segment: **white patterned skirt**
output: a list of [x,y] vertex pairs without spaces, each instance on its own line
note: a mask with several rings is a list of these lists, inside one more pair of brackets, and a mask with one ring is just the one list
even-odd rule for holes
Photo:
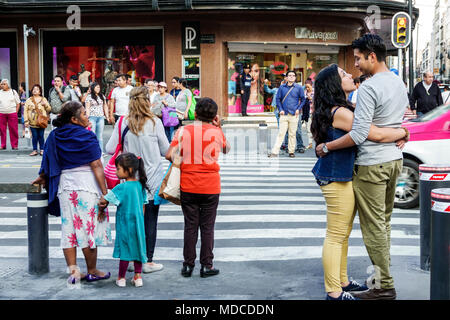
[[[105,219],[101,222],[98,221],[99,208],[98,204],[100,197],[93,173],[87,168],[76,168],[79,170],[68,170],[61,175],[58,197],[60,202],[62,230],[61,239],[61,246],[63,249],[76,247],[93,249],[99,246],[105,246],[112,243],[111,229],[109,219],[109,212],[105,209]],[[78,187],[74,181],[78,181]]]

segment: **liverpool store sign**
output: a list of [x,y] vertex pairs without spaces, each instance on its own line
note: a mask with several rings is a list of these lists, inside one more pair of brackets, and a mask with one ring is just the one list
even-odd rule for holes
[[338,40],[338,32],[315,32],[304,27],[298,27],[296,28],[295,29],[295,37],[299,39],[317,39],[325,41],[332,40]]

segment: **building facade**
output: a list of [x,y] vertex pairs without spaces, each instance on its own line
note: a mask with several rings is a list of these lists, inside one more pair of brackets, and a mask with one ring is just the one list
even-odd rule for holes
[[[314,78],[324,66],[334,63],[356,76],[360,73],[354,66],[353,53],[350,46],[353,40],[369,30],[367,22],[372,14],[368,7],[378,5],[380,19],[390,19],[397,11],[406,11],[406,4],[395,1],[285,1],[237,0],[224,1],[200,0],[106,1],[16,1],[0,0],[0,70],[2,78],[10,78],[14,87],[25,80],[24,39],[28,46],[29,85],[40,83],[47,95],[54,75],[61,74],[67,82],[71,75],[76,74],[88,81],[100,82],[105,92],[111,87],[114,76],[120,73],[130,73],[134,85],[139,85],[148,78],[169,83],[173,76],[185,77],[195,95],[212,97],[219,104],[221,116],[240,114],[240,91],[238,77],[244,64],[250,64],[252,77],[256,80],[252,86],[248,109],[248,114],[258,114],[271,111],[271,96],[264,91],[265,78],[273,85],[281,79],[284,72],[291,69],[296,72],[298,82],[304,83],[307,78]],[[34,29],[35,33],[24,38],[24,24]]]
[[450,2],[449,0],[436,0],[435,5],[435,13],[433,21],[433,29],[431,37],[432,68],[431,70],[434,74],[436,79],[442,82],[447,80],[448,71],[446,70],[448,67],[446,63],[448,52],[448,48],[447,44],[450,37],[450,35],[447,30],[448,19],[447,15]]

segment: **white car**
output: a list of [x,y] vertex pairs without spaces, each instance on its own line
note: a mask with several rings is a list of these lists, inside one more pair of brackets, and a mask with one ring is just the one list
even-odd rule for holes
[[397,182],[395,203],[395,207],[400,208],[411,208],[416,207],[419,203],[419,164],[450,165],[450,104],[446,104],[438,107],[420,117],[403,123],[402,126],[407,128],[411,132],[410,140],[403,149],[404,162],[403,160],[403,170]]

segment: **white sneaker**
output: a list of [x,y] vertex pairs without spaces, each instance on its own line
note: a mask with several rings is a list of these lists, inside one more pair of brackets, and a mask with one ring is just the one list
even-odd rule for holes
[[143,266],[143,272],[146,273],[150,273],[162,270],[164,265],[155,263],[150,264],[146,263]]
[[143,286],[143,282],[142,278],[140,278],[134,279],[134,277],[131,281],[132,284],[136,287],[141,287]]
[[124,278],[120,278],[122,279],[117,279],[116,281],[116,285],[120,287],[126,287],[126,279]]

